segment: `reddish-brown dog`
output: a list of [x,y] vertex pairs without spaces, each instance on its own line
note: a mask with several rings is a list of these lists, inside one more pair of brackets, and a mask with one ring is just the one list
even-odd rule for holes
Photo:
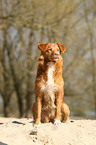
[[35,83],[35,87],[36,101],[33,105],[32,110],[33,115],[35,120],[35,124],[37,125],[41,122],[39,121],[46,122],[53,122],[56,124],[57,124],[61,121],[62,122],[66,122],[67,119],[68,121],[69,113],[70,113],[68,105],[63,101],[64,91],[64,83],[62,75],[62,72],[63,60],[60,54],[62,53],[60,52],[64,53],[65,49],[65,47],[64,46],[57,43],[40,43],[38,46],[38,47],[41,51],[41,55],[39,58],[39,62],[37,71],[37,75]]

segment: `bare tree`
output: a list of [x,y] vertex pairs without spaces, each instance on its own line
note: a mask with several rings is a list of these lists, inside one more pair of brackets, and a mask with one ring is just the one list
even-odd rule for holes
[[36,74],[37,59],[40,53],[37,49],[37,44],[40,42],[57,42],[63,44],[67,49],[63,56],[64,60],[63,74],[65,82],[65,96],[68,96],[66,99],[74,115],[87,115],[89,114],[93,116],[96,111],[96,62],[95,64],[96,58],[95,59],[96,51],[95,49],[96,45],[96,41],[95,43],[96,35],[95,29],[96,21],[96,11],[95,6],[96,2],[93,0],[80,0],[76,1],[74,0],[70,1],[62,0],[61,1],[55,0],[50,0],[46,2],[45,0],[40,1],[28,0],[6,0],[2,0],[0,3],[0,29],[2,32],[0,38],[2,45],[0,48],[0,93],[2,97],[4,102],[10,102],[11,98],[16,96],[18,101],[17,101],[19,113],[19,116],[29,116],[34,96],[34,82]]

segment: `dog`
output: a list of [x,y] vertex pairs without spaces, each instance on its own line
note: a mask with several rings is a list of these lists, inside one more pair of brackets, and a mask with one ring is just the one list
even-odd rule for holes
[[57,124],[61,122],[65,122],[68,120],[70,112],[68,105],[63,101],[64,91],[64,81],[62,76],[62,72],[63,60],[61,55],[61,51],[63,54],[66,48],[62,45],[58,43],[52,43],[46,42],[48,43],[42,43],[38,44],[38,48],[41,50],[41,54],[38,61],[37,75],[35,83],[35,89],[36,101],[33,105],[32,110],[33,116],[35,120],[35,124],[38,125],[39,125],[40,121],[46,123],[50,122],[54,122],[54,124]]

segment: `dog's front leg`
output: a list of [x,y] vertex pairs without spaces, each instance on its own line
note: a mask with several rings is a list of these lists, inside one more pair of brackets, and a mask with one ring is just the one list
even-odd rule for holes
[[63,93],[59,92],[58,93],[56,96],[56,115],[54,124],[60,124],[61,114],[61,110],[62,98],[62,94]]
[[37,111],[36,116],[35,124],[38,125],[39,125],[41,118],[41,114],[42,102],[42,98],[38,96],[36,100],[36,113]]

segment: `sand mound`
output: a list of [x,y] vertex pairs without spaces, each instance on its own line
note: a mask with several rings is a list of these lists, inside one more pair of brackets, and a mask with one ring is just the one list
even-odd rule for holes
[[32,119],[28,119],[22,118],[24,119],[8,118],[0,118],[0,145],[96,145],[96,120],[74,120],[70,122],[66,123],[61,123],[60,125],[56,126],[53,124],[52,123],[42,124],[37,128],[34,128],[33,126]]

